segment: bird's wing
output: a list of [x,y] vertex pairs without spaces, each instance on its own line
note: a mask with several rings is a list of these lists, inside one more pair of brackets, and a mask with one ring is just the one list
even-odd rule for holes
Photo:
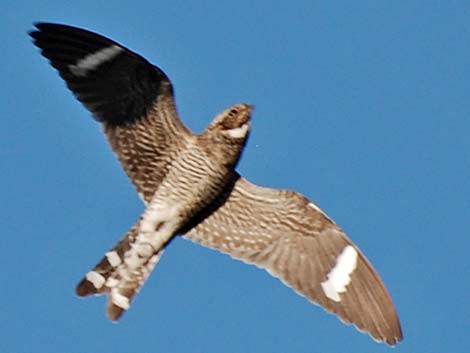
[[336,313],[343,322],[354,324],[360,330],[368,333],[375,339],[393,345],[402,339],[400,324],[392,301],[382,281],[367,259],[335,223],[313,203],[302,195],[292,191],[266,188],[255,185],[238,175],[220,199],[196,218],[183,232],[185,238],[228,254],[235,258],[262,268],[315,303],[319,304],[329,312]]
[[166,167],[171,160],[171,155],[192,134],[181,122],[176,110],[172,84],[164,72],[139,55],[111,40],[93,32],[66,25],[46,23],[38,23],[35,30],[30,33],[35,45],[40,48],[43,55],[59,73],[78,100],[92,113],[94,118],[103,123],[103,127],[111,145],[121,163],[140,193],[146,200],[150,200],[159,182],[164,176]]

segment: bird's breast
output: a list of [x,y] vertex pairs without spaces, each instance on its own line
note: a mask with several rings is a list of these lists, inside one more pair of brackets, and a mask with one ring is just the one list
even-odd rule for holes
[[196,147],[190,147],[180,153],[179,155],[170,166],[167,173],[158,187],[154,195],[153,200],[158,200],[160,207],[169,209],[178,210],[177,214],[181,221],[181,225],[185,224],[188,220],[215,200],[222,192],[228,183],[232,180],[234,173],[233,169],[220,161],[209,156],[202,150]]

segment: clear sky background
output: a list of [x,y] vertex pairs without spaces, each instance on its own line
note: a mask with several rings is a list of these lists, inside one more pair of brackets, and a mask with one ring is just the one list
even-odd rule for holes
[[78,103],[26,35],[33,21],[53,21],[85,27],[115,39],[161,67],[174,82],[179,110],[185,124],[200,133],[218,112],[240,101],[255,104],[251,137],[238,169],[246,177],[259,184],[298,190],[319,204],[363,250],[384,279],[400,315],[405,338],[395,352],[470,352],[468,336],[470,329],[470,3],[466,1],[324,1],[83,1],[3,1],[1,6],[0,155],[0,222],[1,226],[0,353],[61,352],[198,352],[385,352],[390,351],[298,295],[264,272],[179,238],[173,242],[131,308],[119,324],[111,324],[105,317],[104,298],[79,299],[73,294],[76,283],[128,229],[144,207],[88,112]]

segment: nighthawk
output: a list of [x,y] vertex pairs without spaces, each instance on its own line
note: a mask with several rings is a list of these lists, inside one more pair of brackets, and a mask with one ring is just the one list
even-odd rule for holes
[[193,134],[180,120],[176,109],[172,84],[164,72],[139,55],[103,36],[83,29],[60,24],[38,23],[30,35],[43,55],[58,72],[74,95],[92,114],[101,126],[113,150],[146,206],[145,211],[127,233],[79,283],[75,292],[80,296],[107,294],[107,314],[111,320],[118,320],[160,259],[165,247],[174,236],[178,235],[264,269],[300,294],[338,316],[344,323],[351,323],[377,340],[393,345],[403,339],[399,320],[389,294],[375,270],[358,248],[318,206],[297,192],[256,186],[238,174],[235,169],[249,135],[252,106],[239,103],[220,113],[200,135]]

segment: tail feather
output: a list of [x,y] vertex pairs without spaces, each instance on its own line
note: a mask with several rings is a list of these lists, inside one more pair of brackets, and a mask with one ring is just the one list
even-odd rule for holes
[[105,254],[102,260],[90,271],[86,275],[79,283],[76,288],[76,294],[82,297],[90,295],[96,295],[107,294],[107,313],[109,318],[116,322],[130,306],[131,301],[143,285],[162,255],[163,249],[140,262],[135,267],[135,262],[130,264],[135,256],[133,249],[133,245],[136,239],[138,232],[138,223],[136,223],[116,246]]

